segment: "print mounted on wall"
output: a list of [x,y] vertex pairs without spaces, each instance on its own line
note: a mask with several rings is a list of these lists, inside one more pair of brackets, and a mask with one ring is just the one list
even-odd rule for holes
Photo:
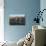
[[25,25],[25,17],[22,13],[22,16],[21,14],[19,15],[10,15],[9,20],[9,24],[12,25]]

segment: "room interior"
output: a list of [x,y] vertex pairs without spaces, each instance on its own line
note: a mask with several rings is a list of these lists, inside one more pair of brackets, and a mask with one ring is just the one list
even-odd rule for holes
[[1,20],[0,27],[0,31],[1,29],[0,34],[0,46],[46,46],[46,18],[45,20],[46,16],[45,17],[46,13],[46,5],[45,7],[46,3],[46,0],[0,0],[0,19],[1,17],[0,22]]

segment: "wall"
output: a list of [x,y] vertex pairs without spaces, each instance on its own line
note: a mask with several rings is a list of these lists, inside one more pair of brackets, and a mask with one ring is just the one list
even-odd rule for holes
[[[40,0],[4,0],[5,3],[3,4],[5,5],[4,8],[4,32],[5,38],[4,36],[5,40],[10,41],[17,41],[21,38],[25,36],[30,30],[30,33],[32,29],[32,25],[34,17],[36,17],[35,11],[36,12],[40,10]],[[24,26],[16,26],[18,25],[14,26],[10,26],[9,23],[9,15],[11,15],[12,14],[24,14],[26,18],[26,25]]]
[[[41,20],[40,25],[45,26],[46,26],[46,11],[44,11],[42,16],[43,18],[43,23]],[[40,3],[40,7],[41,11],[44,9],[46,9],[46,0],[41,0]]]
[[[40,25],[45,26],[46,28],[46,12],[45,10],[42,16],[44,20],[42,21],[44,22],[40,21]],[[46,9],[46,0],[41,0],[40,3],[40,8],[41,10]],[[45,40],[45,45],[46,43],[46,38]]]
[[[3,3],[4,0],[0,0],[0,42],[3,42],[4,40],[4,7],[3,9],[4,5],[4,1]],[[1,46],[1,45],[0,44],[0,46]]]

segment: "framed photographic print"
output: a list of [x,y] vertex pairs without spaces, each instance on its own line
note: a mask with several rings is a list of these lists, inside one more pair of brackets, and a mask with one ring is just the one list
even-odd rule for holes
[[25,16],[23,15],[13,15],[9,17],[9,24],[12,25],[25,25]]

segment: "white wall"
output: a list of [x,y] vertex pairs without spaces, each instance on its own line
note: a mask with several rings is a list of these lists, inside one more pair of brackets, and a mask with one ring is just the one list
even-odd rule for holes
[[[40,0],[40,8],[41,10],[46,9],[46,0]],[[44,11],[43,15],[43,19],[44,19],[42,23],[40,20],[40,25],[42,25],[46,27],[46,11]],[[45,41],[45,43],[46,43],[46,42]]]
[[[40,0],[40,7],[41,11],[44,9],[46,9],[46,0]],[[46,26],[46,11],[44,11],[43,14],[43,22],[40,22],[41,25]]]
[[0,42],[3,42],[4,40],[4,7],[3,9],[4,3],[3,2],[5,1],[1,0],[0,1]]

